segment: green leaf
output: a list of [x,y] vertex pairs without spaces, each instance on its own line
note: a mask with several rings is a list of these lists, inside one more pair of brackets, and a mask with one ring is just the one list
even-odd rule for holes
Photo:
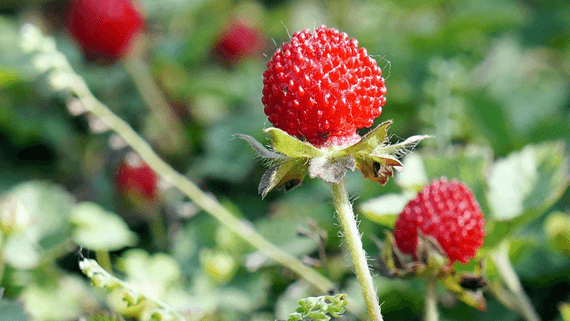
[[415,193],[409,193],[397,194],[387,194],[376,198],[370,199],[360,205],[359,208],[366,218],[384,226],[393,227],[398,216],[403,210],[408,201],[415,197]]
[[422,158],[419,153],[412,153],[403,158],[402,169],[399,174],[395,178],[396,182],[402,189],[412,191],[420,191],[424,185],[428,184],[428,178],[424,164]]
[[538,145],[529,145],[521,151],[511,153],[507,158],[499,161],[495,165],[489,178],[489,203],[496,219],[487,222],[487,237],[485,241],[485,247],[496,247],[504,237],[538,218],[561,198],[570,183],[568,166],[569,162],[564,142],[548,142]]
[[559,308],[563,321],[570,321],[570,304],[568,303],[562,303],[564,304],[560,304]]
[[80,245],[96,251],[112,251],[136,244],[137,239],[137,235],[130,231],[126,223],[117,215],[107,211],[97,204],[88,202],[83,202],[74,206],[70,220],[75,226],[72,235],[75,242]]
[[283,188],[285,192],[287,192],[301,185],[308,170],[308,165],[306,159],[299,158],[297,159],[290,159],[282,164],[269,169],[265,172],[260,181],[258,189],[259,195],[260,193],[263,199],[269,191],[276,187],[279,189]]
[[309,163],[308,171],[311,178],[318,177],[324,181],[331,184],[337,184],[345,177],[347,170],[355,171],[356,165],[354,158],[350,155],[338,158],[335,158],[324,156],[312,158]]
[[325,155],[325,152],[319,149],[308,143],[300,141],[300,140],[288,134],[284,131],[277,128],[272,127],[264,130],[264,131],[272,136],[272,143],[275,150],[280,153],[292,158],[311,158]]

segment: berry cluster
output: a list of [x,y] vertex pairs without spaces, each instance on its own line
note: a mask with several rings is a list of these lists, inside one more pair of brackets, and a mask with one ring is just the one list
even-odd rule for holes
[[371,126],[374,119],[380,115],[385,101],[386,89],[382,73],[375,60],[368,56],[366,49],[358,46],[358,41],[335,29],[331,29],[321,26],[312,33],[307,29],[293,34],[291,41],[275,52],[264,74],[263,102],[266,114],[273,125],[291,135],[306,139],[310,143],[318,147],[334,145],[341,146],[355,143],[361,137],[357,134],[356,129]]
[[394,237],[400,251],[407,254],[411,254],[415,257],[418,240],[417,228],[424,234],[435,238],[448,257],[451,263],[458,261],[465,263],[476,254],[477,249],[482,245],[485,233],[483,216],[479,206],[473,194],[466,185],[454,180],[449,182],[444,178],[440,180],[435,180],[424,188],[417,196],[406,205],[395,224]]
[[120,58],[128,52],[134,37],[144,27],[144,21],[141,15],[136,9],[130,0],[77,0],[72,3],[68,13],[66,22],[67,28],[80,45],[85,53],[86,57],[93,59],[114,60]]

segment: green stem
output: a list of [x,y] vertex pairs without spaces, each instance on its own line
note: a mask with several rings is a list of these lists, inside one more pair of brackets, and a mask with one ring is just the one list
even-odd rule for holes
[[428,276],[426,279],[426,284],[425,307],[426,312],[425,317],[425,321],[435,321],[439,320],[439,316],[437,306],[437,281],[434,277]]
[[365,252],[363,248],[361,238],[351,204],[348,197],[344,179],[340,183],[332,185],[333,195],[333,203],[350,251],[354,265],[357,277],[362,289],[369,317],[374,321],[379,321],[383,320],[375,288],[374,288],[372,276],[369,267]]
[[147,224],[148,224],[149,228],[152,238],[154,244],[159,251],[166,251],[168,243],[168,239],[166,230],[165,225],[159,213],[158,213],[151,217]]
[[107,251],[96,251],[96,258],[102,268],[106,270],[107,272],[112,273],[112,267],[109,252]]
[[158,156],[147,142],[138,135],[128,124],[115,114],[106,106],[95,98],[82,78],[76,75],[74,81],[69,84],[71,90],[88,110],[103,121],[108,127],[118,133],[133,150],[137,152],[140,156],[156,173],[176,187],[198,206],[215,218],[223,225],[250,244],[261,251],[270,258],[293,271],[323,293],[327,293],[336,287],[333,283],[315,270],[305,265],[299,260],[275,246],[256,231],[248,221],[236,218],[229,210],[224,207],[212,196],[205,193],[191,181],[176,171]]
[[166,145],[170,152],[183,151],[188,148],[188,141],[186,138],[186,134],[184,127],[166,99],[156,83],[146,62],[139,57],[135,56],[131,56],[123,60],[125,68],[131,76],[136,88],[147,105],[151,110],[154,116],[158,119],[158,123],[162,126],[162,133],[164,137]]
[[518,308],[519,313],[526,321],[540,321],[540,318],[532,305],[529,298],[525,292],[515,271],[511,263],[508,255],[509,249],[509,244],[505,241],[495,252],[493,256],[493,260],[501,277],[513,295]]
[[2,232],[0,230],[0,284],[2,284],[2,281],[4,274],[5,269],[4,252],[3,242],[5,242],[5,240]]

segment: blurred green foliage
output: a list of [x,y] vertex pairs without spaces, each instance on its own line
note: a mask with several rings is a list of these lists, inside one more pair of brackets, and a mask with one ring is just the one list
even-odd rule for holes
[[[247,2],[223,0],[204,1],[140,0],[148,21],[145,59],[178,119],[183,123],[190,144],[187,150],[172,151],[161,145],[162,125],[142,99],[124,65],[104,65],[85,61],[62,25],[66,0],[3,1],[0,10],[0,183],[2,209],[0,220],[0,320],[76,320],[81,316],[111,315],[104,311],[124,313],[124,318],[151,318],[147,306],[127,307],[120,294],[93,289],[77,268],[81,256],[92,257],[109,250],[113,273],[134,289],[163,302],[193,320],[284,320],[295,310],[298,300],[314,295],[310,287],[223,228],[175,190],[161,190],[158,225],[121,198],[113,183],[116,167],[128,151],[112,133],[99,130],[95,118],[70,114],[70,101],[49,87],[49,79],[39,76],[31,58],[18,47],[21,23],[32,20],[52,36],[96,96],[147,138],[162,157],[237,214],[251,221],[259,232],[286,251],[314,265],[348,294],[350,308],[339,321],[362,318],[363,304],[330,202],[330,188],[321,181],[305,179],[303,186],[286,194],[272,190],[263,201],[256,191],[264,169],[245,142],[233,138],[234,133],[247,134],[264,143],[266,136],[262,129],[270,127],[261,104],[262,74],[269,56],[297,30],[327,25],[354,36],[382,66],[388,90],[386,107],[376,124],[392,118],[393,141],[416,134],[435,135],[404,160],[404,168],[385,187],[364,179],[360,173],[349,173],[348,185],[361,219],[364,246],[372,258],[380,254],[371,236],[382,239],[408,198],[433,178],[445,176],[463,181],[474,191],[488,221],[486,244],[479,256],[484,257],[500,244],[509,244],[510,259],[542,320],[567,320],[570,297],[569,223],[570,217],[569,167],[570,127],[570,3],[559,1],[488,0],[472,1],[328,1],[304,0]],[[386,279],[375,277],[385,320],[420,320],[423,313],[423,282]],[[265,51],[228,65],[214,50],[225,31],[236,18],[244,19],[261,33]],[[487,291],[487,311],[481,313],[446,295],[441,288],[441,320],[519,320],[518,315]],[[486,269],[491,281],[501,280],[491,263]],[[156,244],[160,234],[168,240],[164,248]],[[78,245],[86,248],[81,255],[75,253]]]

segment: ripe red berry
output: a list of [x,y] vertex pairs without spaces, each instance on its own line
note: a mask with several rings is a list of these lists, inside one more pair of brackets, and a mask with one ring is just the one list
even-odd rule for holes
[[303,138],[315,146],[345,145],[355,143],[359,138],[356,129],[371,126],[374,119],[380,115],[385,101],[386,87],[379,68],[375,60],[368,56],[366,49],[358,46],[358,40],[348,38],[347,34],[321,26],[312,33],[307,29],[293,34],[291,41],[275,52],[264,73],[263,103],[265,107],[264,111],[273,125],[292,135]]
[[394,237],[399,250],[404,253],[415,255],[418,241],[417,232],[418,227],[424,235],[428,235],[436,239],[449,258],[450,262],[458,261],[465,263],[476,254],[476,250],[482,245],[485,234],[483,216],[479,206],[471,190],[465,185],[455,180],[449,182],[444,178],[440,180],[435,180],[424,188],[415,198],[408,203],[396,221],[394,232]]
[[253,27],[241,21],[237,20],[230,23],[223,32],[219,41],[214,49],[215,53],[221,57],[226,64],[230,65],[234,64],[247,57],[251,57],[256,55],[260,55],[265,46],[265,39],[259,31]]
[[157,194],[158,176],[151,167],[147,164],[136,154],[130,154],[125,160],[120,163],[116,173],[116,186],[120,192],[126,195],[137,196],[141,196],[148,201],[156,200]]
[[127,53],[135,36],[140,32],[144,25],[144,21],[141,15],[135,8],[131,0],[77,0],[72,3],[67,16],[66,22],[68,30],[81,46],[85,54],[88,58],[108,60],[114,60],[120,58]]

